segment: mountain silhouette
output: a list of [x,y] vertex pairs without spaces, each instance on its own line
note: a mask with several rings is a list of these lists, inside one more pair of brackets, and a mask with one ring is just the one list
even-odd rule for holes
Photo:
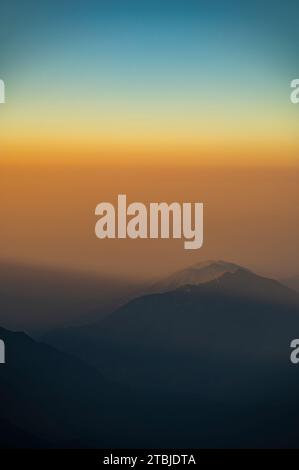
[[259,276],[245,269],[235,269],[234,272],[226,272],[211,282],[195,285],[187,285],[170,292],[148,295],[135,299],[106,317],[100,324],[77,329],[57,331],[44,337],[46,341],[66,351],[70,351],[102,371],[108,377],[121,382],[140,386],[170,388],[174,386],[182,390],[188,382],[193,389],[209,392],[210,382],[214,381],[222,390],[229,388],[233,383],[236,393],[239,387],[247,386],[252,378],[249,372],[254,370],[265,377],[276,368],[282,373],[289,370],[289,347],[291,339],[299,335],[299,295],[276,281]]
[[[183,396],[174,389],[169,393],[158,392],[137,388],[128,388],[108,382],[97,371],[75,358],[33,340],[23,333],[16,333],[0,328],[0,337],[5,341],[7,352],[7,363],[0,366],[0,448],[140,448],[189,448],[200,444],[205,447],[234,445],[239,446],[252,443],[243,432],[240,442],[240,427],[247,418],[242,414],[242,421],[234,422],[231,409],[224,410],[215,403],[202,402],[187,388]],[[219,423],[215,433],[215,424]],[[230,421],[229,430],[226,424]]]
[[[33,340],[27,334],[12,332],[0,327],[0,337],[6,344],[6,364],[0,366],[0,448],[12,447],[16,448],[25,447],[41,448],[48,447],[79,447],[120,445],[126,442],[124,435],[128,418],[126,410],[130,403],[138,401],[125,389],[108,382],[94,369],[76,358],[57,351],[51,347]],[[114,423],[116,419],[118,424],[116,429]],[[132,420],[134,420],[134,411],[132,411]]]
[[0,330],[0,335],[7,345],[7,365],[0,367],[0,385],[4,399],[0,406],[0,420],[8,429],[9,434],[27,442],[35,439],[34,446],[79,447],[162,447],[166,448],[209,447],[298,447],[298,428],[299,412],[297,404],[299,389],[298,369],[290,361],[290,341],[299,336],[299,294],[275,281],[259,276],[246,269],[238,268],[224,272],[211,281],[194,285],[187,284],[170,291],[142,296],[117,309],[97,323],[85,327],[57,330],[44,336],[43,341],[53,345],[49,347],[22,334]]
[[[136,391],[138,398],[142,400],[147,411],[145,422],[155,423],[155,432],[164,430],[167,445],[174,446],[230,447],[298,447],[298,428],[299,412],[297,404],[299,389],[298,369],[290,361],[290,341],[299,335],[299,295],[276,281],[256,275],[246,269],[233,267],[209,282],[182,286],[174,290],[140,297],[113,312],[99,323],[80,328],[67,329],[49,333],[44,339],[62,350],[69,351],[99,370],[106,378]],[[156,440],[147,432],[146,443],[159,441],[158,447],[165,443],[165,438],[160,437]]]

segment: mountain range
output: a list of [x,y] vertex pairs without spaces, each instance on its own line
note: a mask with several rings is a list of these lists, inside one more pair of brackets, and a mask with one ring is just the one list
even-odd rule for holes
[[298,406],[299,380],[298,369],[290,361],[290,341],[299,336],[299,294],[277,281],[260,276],[246,268],[220,261],[193,266],[158,284],[148,294],[139,296],[87,326],[55,329],[34,340],[23,333],[14,333],[0,328],[0,338],[5,340],[7,364],[0,367],[1,402],[0,407],[0,436],[3,447],[169,447],[298,447]]
[[90,447],[97,448],[146,446],[146,440],[163,438],[158,428],[152,433],[147,431],[145,423],[148,411],[144,404],[145,396],[141,397],[133,390],[108,381],[95,369],[71,355],[60,352],[49,346],[34,340],[24,333],[14,332],[0,328],[0,336],[6,347],[6,364],[0,366],[0,448],[83,448]]
[[[299,333],[299,294],[275,281],[259,276],[248,270],[228,264],[228,269],[224,270],[224,262],[212,266],[203,265],[203,272],[192,278],[197,283],[184,285],[174,290],[165,292],[165,283],[162,287],[162,293],[151,294],[134,299],[105,318],[101,322],[80,328],[61,330],[47,334],[43,339],[55,346],[76,355],[104,372],[110,379],[140,386],[169,388],[174,385],[183,390],[187,381],[195,389],[203,390],[210,380],[220,380],[218,385],[225,386],[233,383],[233,376],[237,378],[233,364],[238,364],[240,376],[248,376],[246,370],[247,366],[270,370],[274,367],[288,365],[288,357],[290,340]],[[219,361],[232,364],[224,375],[218,366]],[[184,275],[190,283],[189,271],[175,277],[179,286]],[[198,280],[207,280],[211,275],[214,280],[198,283]],[[178,363],[182,370],[178,374]]]

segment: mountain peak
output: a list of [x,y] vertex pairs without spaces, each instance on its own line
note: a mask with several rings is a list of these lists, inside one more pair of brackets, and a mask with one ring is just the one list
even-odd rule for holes
[[233,274],[239,271],[248,272],[250,271],[234,263],[219,260],[209,260],[197,263],[175,273],[154,286],[154,290],[159,291],[167,291],[174,290],[185,285],[197,285],[207,283],[217,279],[228,273]]
[[198,270],[209,269],[233,273],[240,269],[246,269],[236,264],[221,260],[208,260],[200,262],[199,262],[192,265],[184,270],[184,271],[192,269],[193,270]]

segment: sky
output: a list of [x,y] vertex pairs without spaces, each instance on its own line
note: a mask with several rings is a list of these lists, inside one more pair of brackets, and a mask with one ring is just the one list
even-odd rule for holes
[[198,163],[281,163],[297,163],[298,143],[296,139],[298,110],[289,105],[290,82],[298,72],[298,6],[295,1],[279,2],[245,2],[163,1],[132,1],[76,2],[1,1],[0,71],[7,84],[7,107],[2,109],[1,140],[9,158],[50,161],[58,151],[57,159],[106,161],[110,160],[139,162],[188,159]]
[[[297,271],[298,229],[293,207],[298,201],[298,107],[290,103],[290,82],[299,75],[298,51],[299,37],[299,4],[295,0],[279,1],[148,1],[72,1],[2,0],[0,15],[0,78],[6,82],[6,104],[0,107],[0,195],[2,199],[0,214],[2,220],[0,257],[93,270],[151,275],[181,267],[199,258],[218,257],[249,264],[271,275],[293,274]],[[100,244],[93,237],[93,208],[102,200],[111,200],[124,191],[137,200],[206,201],[208,235],[203,250],[193,255],[181,252],[181,242],[120,244]]]

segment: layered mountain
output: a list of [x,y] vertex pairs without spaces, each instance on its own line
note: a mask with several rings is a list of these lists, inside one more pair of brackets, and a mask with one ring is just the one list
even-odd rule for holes
[[[229,271],[219,274],[224,265],[209,267],[209,271],[215,278],[211,281],[192,285],[188,284],[171,291],[144,296],[136,299],[112,313],[97,325],[93,325],[78,329],[60,331],[47,335],[46,340],[58,347],[77,355],[99,369],[108,377],[121,382],[140,386],[184,389],[186,384],[194,390],[211,393],[211,382],[223,392],[233,387],[236,393],[248,385],[255,375],[264,379],[270,374],[273,379],[276,369],[281,374],[288,373],[290,345],[291,338],[299,336],[299,295],[276,281],[259,276],[245,269],[229,264]],[[269,380],[266,386],[273,382]]]
[[[101,376],[99,372],[76,358],[58,351],[44,344],[35,341],[25,334],[12,332],[0,327],[0,338],[4,341],[6,350],[6,364],[0,366],[0,448],[12,447],[16,448],[25,447],[39,448],[44,447],[79,447],[121,445],[128,417],[126,410],[131,402],[137,402],[124,388],[111,384]],[[119,426],[115,430],[113,422],[116,418]],[[134,412],[131,417],[134,421]]]
[[[94,368],[88,366],[81,361],[41,343],[34,341],[23,333],[15,333],[0,328],[0,338],[4,340],[6,345],[6,365],[0,365],[0,448],[139,448],[189,448],[200,444],[202,447],[217,446],[251,446],[258,442],[262,434],[271,443],[271,433],[266,433],[262,425],[258,435],[252,435],[246,431],[251,415],[251,410],[243,410],[228,403],[224,406],[211,400],[201,400],[200,396],[187,388],[182,394],[173,387],[169,392],[147,390],[143,388],[125,387],[107,382]],[[289,433],[283,435],[284,442],[290,442]],[[292,439],[296,437],[291,429]],[[237,412],[237,419],[233,416]]]
[[85,327],[59,330],[48,334],[44,340],[58,348],[61,352],[34,341],[25,336],[0,332],[6,343],[12,342],[7,351],[8,369],[0,367],[0,386],[4,394],[4,401],[0,410],[0,421],[6,424],[11,435],[34,436],[51,446],[142,447],[268,447],[298,447],[298,428],[299,412],[297,401],[299,390],[298,368],[290,362],[290,341],[299,336],[299,295],[276,281],[259,276],[246,269],[232,267],[208,282],[182,285],[174,290],[138,297],[96,323]]

